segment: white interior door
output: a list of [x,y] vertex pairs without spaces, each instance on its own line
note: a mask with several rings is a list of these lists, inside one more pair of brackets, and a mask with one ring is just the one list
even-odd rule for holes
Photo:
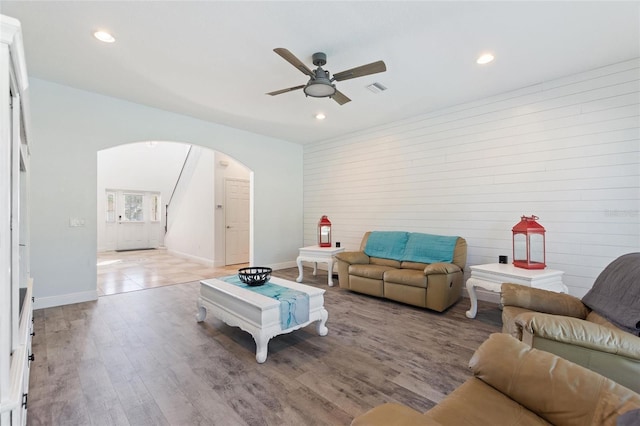
[[249,180],[226,178],[225,183],[225,261],[226,265],[231,265],[241,263],[247,263],[249,260],[249,223],[250,219]]
[[145,223],[147,218],[145,218],[145,198],[144,193],[124,192],[119,192],[119,203],[116,250],[126,250],[147,248]]

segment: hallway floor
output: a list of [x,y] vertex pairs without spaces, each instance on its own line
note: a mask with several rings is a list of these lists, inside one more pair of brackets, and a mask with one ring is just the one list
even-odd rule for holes
[[97,270],[98,296],[102,296],[182,283],[233,274],[240,268],[248,266],[248,264],[228,265],[224,267],[211,267],[170,253],[165,249],[154,249],[150,250],[141,250],[117,252],[113,251],[97,253]]

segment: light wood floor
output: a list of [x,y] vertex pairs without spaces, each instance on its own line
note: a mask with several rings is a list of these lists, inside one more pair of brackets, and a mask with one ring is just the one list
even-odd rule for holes
[[172,255],[164,249],[155,249],[118,252],[114,251],[97,253],[97,269],[98,295],[101,296],[194,281],[209,278],[227,275],[236,273],[239,268],[247,266],[249,264],[241,264],[222,267],[208,267],[200,263]]
[[[489,334],[500,330],[500,312],[496,305],[480,301],[477,319],[471,320],[463,315],[469,306],[468,299],[463,299],[451,309],[441,314],[326,286],[326,272],[313,277],[307,269],[304,282],[326,289],[325,305],[329,313],[327,337],[317,336],[314,325],[270,340],[268,357],[264,365],[255,362],[255,344],[249,334],[221,322],[210,315],[202,324],[195,321],[199,282],[159,287],[101,297],[96,301],[34,311],[35,331],[28,403],[28,425],[347,425],[356,416],[381,403],[395,401],[426,411],[470,376],[467,365],[472,353]],[[295,280],[297,268],[275,271],[276,276]]]

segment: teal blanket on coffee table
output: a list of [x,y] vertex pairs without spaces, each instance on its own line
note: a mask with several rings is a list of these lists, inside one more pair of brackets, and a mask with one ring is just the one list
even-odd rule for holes
[[237,275],[217,278],[220,280],[276,300],[280,301],[280,313],[281,325],[282,331],[297,325],[303,324],[309,321],[309,298],[307,294],[303,292],[268,282],[260,286],[250,286],[241,282]]

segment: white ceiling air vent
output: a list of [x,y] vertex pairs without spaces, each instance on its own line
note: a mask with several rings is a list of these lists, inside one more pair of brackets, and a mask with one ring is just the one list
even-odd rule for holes
[[386,90],[388,89],[383,85],[377,82],[366,86],[367,89],[376,94]]

